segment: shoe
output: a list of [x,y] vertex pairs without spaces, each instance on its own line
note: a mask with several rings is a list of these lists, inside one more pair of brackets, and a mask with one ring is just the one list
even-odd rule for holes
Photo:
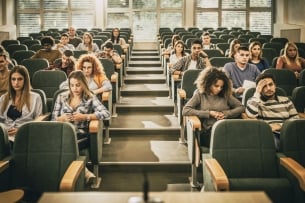
[[87,184],[89,184],[93,182],[94,178],[96,178],[96,176],[90,171],[86,168],[85,169],[85,179]]

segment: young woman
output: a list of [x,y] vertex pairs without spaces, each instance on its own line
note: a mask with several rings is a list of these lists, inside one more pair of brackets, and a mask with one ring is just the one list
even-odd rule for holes
[[[69,87],[69,91],[61,93],[57,96],[56,100],[52,114],[52,120],[56,121],[65,122],[70,122],[76,127],[79,149],[86,148],[88,144],[87,142],[89,134],[89,121],[94,120],[102,120],[110,118],[111,114],[95,95],[92,94],[90,90],[85,76],[82,71],[73,71],[69,76],[68,81]],[[88,183],[90,179],[95,177],[93,173],[86,169],[85,176],[86,176],[86,180]]]
[[29,74],[27,70],[24,66],[19,65],[14,67],[13,67],[9,74],[9,85],[8,92],[0,97],[0,122],[5,124],[7,128],[10,142],[14,142],[15,136],[17,132],[19,127],[24,123],[32,121],[36,118],[42,114],[42,101],[40,95],[31,91],[31,88]]
[[300,72],[304,69],[305,69],[305,59],[301,57],[299,57],[298,49],[295,43],[291,42],[287,42],[284,48],[284,54],[278,58],[276,66],[276,69],[288,69],[294,72],[296,76],[297,80],[300,76]]
[[[103,66],[99,60],[95,55],[90,54],[86,54],[81,56],[78,60],[76,65],[75,70],[78,70],[83,71],[84,74],[90,90],[96,95],[102,94],[104,92],[110,91],[112,90],[112,86],[105,73],[104,70]],[[68,88],[69,88],[68,83],[68,81],[64,81],[60,86],[61,89]]]
[[126,51],[126,50],[129,46],[130,45],[126,43],[125,39],[120,37],[120,32],[119,28],[113,28],[112,31],[111,37],[110,41],[114,44],[119,44],[122,48],[124,51],[125,53]]
[[93,38],[91,34],[87,32],[86,31],[83,35],[83,42],[78,45],[75,50],[84,50],[89,52],[87,53],[96,53],[96,55],[99,51],[98,45],[95,43],[93,43]]
[[266,69],[270,67],[269,66],[268,61],[263,58],[262,57],[262,46],[260,42],[256,41],[250,43],[249,48],[250,55],[249,62],[257,66],[257,67],[260,71],[261,72]]
[[173,35],[171,41],[171,42],[168,46],[168,47],[163,49],[162,55],[166,55],[170,56],[171,55],[173,50],[174,50],[174,46],[176,42],[176,41],[181,40],[180,36],[178,35]]
[[182,57],[187,55],[184,50],[185,49],[185,45],[183,41],[182,40],[178,40],[178,42],[177,40],[174,46],[174,49],[170,57],[169,62],[169,67],[173,67],[171,66],[176,63],[178,60],[182,58]]
[[218,120],[226,119],[231,118],[236,118],[241,115],[244,111],[244,107],[239,100],[232,95],[232,85],[229,79],[224,72],[215,68],[208,68],[201,72],[196,81],[197,89],[191,99],[187,103],[183,109],[182,114],[184,116],[198,116],[201,121],[203,129],[201,134],[200,141],[201,146],[209,147],[210,143],[210,137],[211,129],[214,123]]
[[238,48],[240,47],[241,43],[238,39],[235,39],[231,41],[230,45],[230,49],[226,51],[226,52],[225,56],[228,57],[235,59],[233,58],[235,58],[235,54],[236,54]]

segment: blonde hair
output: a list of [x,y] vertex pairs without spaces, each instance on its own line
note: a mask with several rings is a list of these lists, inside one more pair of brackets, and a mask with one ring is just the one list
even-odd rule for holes
[[260,42],[258,41],[255,41],[251,42],[249,46],[250,58],[252,58],[252,49],[255,48],[253,47],[258,45],[260,48],[260,53],[258,57],[258,59],[262,59],[262,46]]
[[92,36],[89,32],[85,32],[83,35],[83,41],[85,45],[85,36],[89,37],[90,40],[88,46],[88,51],[92,51],[93,47],[93,37]]
[[[291,64],[291,60],[295,62],[298,66],[301,66],[301,64],[299,60],[299,57],[298,48],[294,42],[287,42],[284,48],[284,52],[283,56],[287,64],[289,65]],[[288,51],[287,51],[289,47],[292,47],[296,49],[296,56],[293,58],[289,58],[288,55]]]

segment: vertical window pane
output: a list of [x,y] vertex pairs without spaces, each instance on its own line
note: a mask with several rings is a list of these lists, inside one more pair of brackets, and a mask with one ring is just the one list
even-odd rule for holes
[[156,1],[158,0],[151,0],[147,1],[139,0],[133,0],[133,8],[136,9],[141,9],[152,8],[156,8],[157,3]]
[[45,0],[44,3],[44,8],[47,9],[67,9],[68,7],[68,0]]
[[246,0],[222,0],[222,8],[228,8],[241,9],[246,8]]
[[250,12],[250,30],[257,31],[261,32],[261,34],[269,34],[273,33],[271,31],[271,12]]
[[107,5],[108,8],[128,8],[129,6],[129,0],[108,0]]
[[29,13],[25,14],[20,13],[18,14],[19,28],[19,35],[22,36],[28,36],[29,33],[36,33],[40,32],[40,26],[41,24],[40,19],[40,15],[38,14],[33,13]]
[[202,8],[218,8],[218,0],[197,0],[197,7]]
[[39,9],[40,7],[40,0],[18,0],[17,2],[17,6],[19,10],[22,9]]
[[57,28],[59,29],[68,28],[68,13],[55,13],[47,12],[49,13],[45,13],[44,18],[44,29],[47,30],[50,28]]
[[72,25],[76,27],[77,28],[90,28],[94,27],[95,22],[94,17],[94,13],[73,13],[72,16]]
[[160,13],[160,27],[168,27],[174,29],[172,28],[178,27],[182,27],[182,13],[180,12],[169,12],[167,13],[163,12],[165,13]]
[[242,29],[246,29],[246,12],[244,11],[223,11],[222,14],[222,25],[220,26],[227,27],[241,27]]
[[162,0],[161,3],[161,8],[182,8],[182,0]]
[[85,0],[87,1],[81,0],[71,0],[71,6],[74,10],[76,8],[79,9],[89,9],[93,11],[94,13],[95,11],[95,0]]
[[201,28],[204,27],[211,27],[215,28],[219,27],[218,24],[218,12],[206,12],[198,13],[197,11],[196,18],[196,26]]
[[250,0],[250,7],[269,7],[270,9],[271,5],[271,0]]
[[134,38],[139,41],[150,41],[156,39],[157,31],[157,16],[156,12],[133,12],[133,16],[132,14],[133,20],[133,32],[135,37]]
[[118,28],[126,27],[130,27],[130,25],[128,13],[108,13],[107,16],[107,27],[111,27],[109,28],[116,27],[120,27]]

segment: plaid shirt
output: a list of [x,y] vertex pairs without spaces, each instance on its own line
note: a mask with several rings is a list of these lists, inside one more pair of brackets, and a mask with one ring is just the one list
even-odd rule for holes
[[[106,108],[99,100],[96,96],[92,96],[94,97],[87,99],[89,100],[82,99],[81,103],[76,107],[78,108],[74,109],[69,105],[68,101],[69,95],[69,90],[68,92],[60,93],[62,94],[58,95],[55,103],[54,108],[52,115],[52,120],[55,120],[63,114],[66,113],[71,113],[78,112],[84,114],[89,114],[94,113],[99,120],[102,120],[107,119],[111,117],[110,113]],[[75,121],[71,123],[75,126],[78,133],[83,133],[88,131],[89,126],[89,122],[87,121],[81,121],[77,122]]]
[[[183,57],[174,64],[172,69],[170,69],[170,72],[173,73],[176,71],[186,71],[188,68],[191,62],[191,55],[188,55]],[[198,57],[196,65],[196,69],[202,69],[206,68],[206,63],[202,57]]]

